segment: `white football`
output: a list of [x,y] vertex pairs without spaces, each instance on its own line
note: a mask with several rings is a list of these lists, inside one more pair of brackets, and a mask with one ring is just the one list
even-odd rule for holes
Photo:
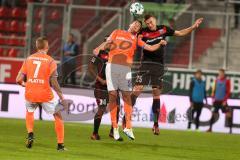
[[135,16],[138,16],[143,14],[144,10],[144,8],[142,4],[138,2],[134,2],[136,3],[132,3],[130,7],[130,13]]

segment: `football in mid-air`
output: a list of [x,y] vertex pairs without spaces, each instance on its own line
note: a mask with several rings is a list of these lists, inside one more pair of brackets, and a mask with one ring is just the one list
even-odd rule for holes
[[134,2],[136,3],[132,3],[130,7],[130,13],[135,16],[139,16],[143,14],[144,10],[144,8],[142,4],[138,2]]

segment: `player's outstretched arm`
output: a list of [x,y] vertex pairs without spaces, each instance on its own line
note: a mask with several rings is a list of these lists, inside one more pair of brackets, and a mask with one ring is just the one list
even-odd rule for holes
[[203,19],[204,18],[200,18],[196,20],[194,24],[190,27],[180,30],[176,30],[174,33],[174,36],[183,36],[187,35],[197,28],[198,28],[201,23],[202,23]]
[[61,89],[57,80],[57,71],[54,71],[52,75],[51,74],[50,82],[52,86],[52,87],[59,97],[62,102],[64,99]]
[[152,52],[158,49],[162,46],[165,46],[167,43],[167,41],[163,40],[161,40],[158,44],[152,45],[145,44],[144,49],[149,51]]
[[103,43],[93,50],[93,54],[97,56],[98,55],[100,50],[104,50],[106,47],[106,42],[103,42]]

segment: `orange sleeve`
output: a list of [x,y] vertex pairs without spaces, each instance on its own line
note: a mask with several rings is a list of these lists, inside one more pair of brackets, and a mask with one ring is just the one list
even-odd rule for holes
[[138,46],[139,46],[143,48],[144,48],[144,47],[146,43],[143,41],[142,40],[140,37],[137,39],[138,43],[137,42]]
[[27,73],[27,69],[26,65],[27,61],[28,60],[24,61],[22,66],[20,70],[21,72],[22,73],[26,75]]
[[[57,70],[57,65],[55,61],[53,59],[50,63],[50,74],[51,76],[53,72]],[[56,74],[56,76],[57,76],[57,75]]]
[[108,38],[107,40],[110,41],[116,38],[117,34],[117,31],[119,30],[114,30]]

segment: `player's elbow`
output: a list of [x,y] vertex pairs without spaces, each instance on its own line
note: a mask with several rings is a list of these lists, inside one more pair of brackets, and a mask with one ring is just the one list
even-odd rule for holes
[[16,83],[20,85],[21,85],[21,84],[23,80],[18,76],[16,78]]

